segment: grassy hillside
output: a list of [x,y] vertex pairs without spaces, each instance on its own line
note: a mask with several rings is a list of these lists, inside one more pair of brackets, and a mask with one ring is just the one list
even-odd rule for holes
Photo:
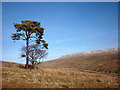
[[54,60],[44,62],[39,66],[54,68],[61,68],[72,69],[80,71],[92,71],[99,72],[114,73],[118,73],[118,53],[109,53],[105,54],[100,54],[86,55],[73,57],[65,58],[61,58]]
[[118,79],[116,74],[112,74],[94,73],[82,72],[78,71],[74,71],[62,69],[55,69],[39,67],[39,69],[35,69],[29,70],[31,69],[26,69],[18,67],[19,65],[23,66],[22,64],[6,62],[3,62],[2,65],[2,87],[5,88],[117,88],[118,86]]

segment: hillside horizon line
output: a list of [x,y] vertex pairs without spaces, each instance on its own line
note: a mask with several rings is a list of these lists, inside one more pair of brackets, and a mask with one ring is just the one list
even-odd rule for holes
[[[105,49],[97,49],[91,50],[80,52],[68,54],[63,55],[57,58],[58,59],[64,58],[68,57],[66,58],[73,57],[74,57],[82,55],[91,55],[96,54],[105,53],[103,54],[110,52],[108,53],[113,53],[114,52],[118,53],[119,50],[120,52],[120,48],[109,48]],[[3,60],[0,60],[0,62],[5,61],[5,62],[18,63],[16,62],[7,61]],[[57,60],[55,59],[51,59],[53,60]],[[51,60],[47,60],[47,61],[51,61]],[[45,62],[46,62],[46,61],[42,61]],[[24,63],[19,63],[22,64]]]

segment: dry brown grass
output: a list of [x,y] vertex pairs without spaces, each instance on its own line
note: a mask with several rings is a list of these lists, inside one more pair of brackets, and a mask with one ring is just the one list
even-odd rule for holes
[[100,72],[113,73],[118,73],[118,53],[109,53],[111,54],[107,53],[109,54],[99,54],[87,56],[88,55],[84,56],[85,55],[81,56],[66,58],[61,58],[54,60],[44,62],[41,64],[40,65],[40,66],[54,68],[67,68],[80,71],[87,71],[85,70],[90,71]]
[[73,71],[61,69],[57,69],[45,68],[39,67],[39,69],[31,69],[33,70],[28,69],[28,70],[17,67],[7,66],[6,67],[3,63],[2,70],[2,87],[5,88],[117,88],[118,86],[118,79],[116,74],[111,74],[95,73],[81,72],[77,71]]

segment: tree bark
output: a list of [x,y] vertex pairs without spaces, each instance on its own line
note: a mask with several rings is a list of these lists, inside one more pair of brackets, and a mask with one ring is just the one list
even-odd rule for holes
[[27,44],[26,51],[27,49],[26,56],[27,56],[26,59],[26,63],[25,67],[28,68],[28,62],[29,58],[28,53],[28,37],[27,35],[26,46]]

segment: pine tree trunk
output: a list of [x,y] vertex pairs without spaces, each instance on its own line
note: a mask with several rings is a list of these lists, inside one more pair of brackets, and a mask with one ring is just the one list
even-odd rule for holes
[[27,50],[26,55],[27,56],[26,59],[26,63],[25,67],[28,68],[28,62],[29,58],[28,53],[28,38],[26,42],[27,45],[26,50]]

